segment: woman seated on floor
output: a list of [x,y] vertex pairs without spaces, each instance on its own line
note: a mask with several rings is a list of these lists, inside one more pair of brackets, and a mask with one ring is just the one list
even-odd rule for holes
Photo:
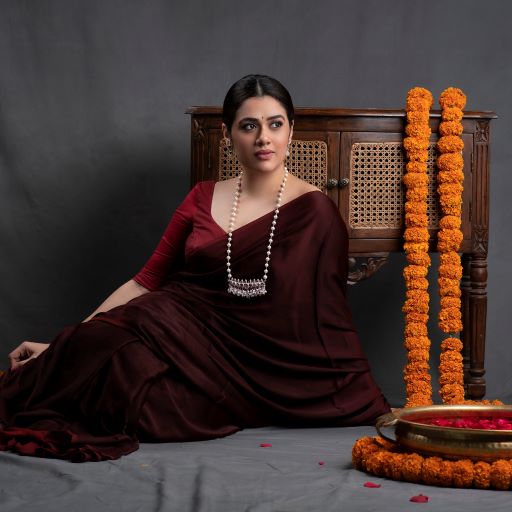
[[0,449],[30,455],[64,458],[76,461],[113,459],[136,450],[139,442],[161,442],[203,440],[229,435],[243,428],[272,425],[295,426],[340,426],[368,424],[390,408],[376,385],[354,328],[346,299],[348,234],[335,204],[318,189],[290,174],[284,164],[293,133],[294,111],[290,94],[279,81],[265,75],[249,75],[234,83],[224,100],[222,129],[227,142],[244,169],[238,177],[220,182],[198,182],[175,212],[156,250],[140,272],[109,296],[83,323],[64,329],[51,344],[24,342],[10,354],[11,368],[0,379]]

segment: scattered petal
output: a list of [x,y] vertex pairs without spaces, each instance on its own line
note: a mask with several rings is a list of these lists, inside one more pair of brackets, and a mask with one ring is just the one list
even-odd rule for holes
[[429,499],[428,496],[424,496],[426,495],[419,494],[419,495],[411,497],[410,500],[411,502],[422,503],[427,503]]
[[325,461],[318,461],[318,465],[325,465]]
[[272,447],[272,443],[260,443],[260,447],[265,448]]
[[380,488],[381,486],[381,484],[377,484],[372,482],[365,482],[364,485],[364,487],[371,488]]

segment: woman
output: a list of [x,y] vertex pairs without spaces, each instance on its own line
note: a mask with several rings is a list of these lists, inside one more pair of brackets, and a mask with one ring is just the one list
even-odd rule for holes
[[178,441],[208,439],[228,435],[246,427],[277,425],[341,426],[371,423],[376,416],[388,411],[388,405],[373,380],[351,320],[345,297],[347,270],[347,232],[336,206],[319,190],[288,173],[284,163],[293,132],[294,111],[289,92],[274,78],[251,74],[233,84],[224,101],[222,129],[227,142],[245,170],[235,179],[197,184],[176,211],[152,257],[134,278],[123,285],[81,324],[65,329],[50,345],[25,342],[10,354],[11,368],[0,381],[0,448],[31,455],[58,457],[77,461],[115,458],[135,450],[139,441]]

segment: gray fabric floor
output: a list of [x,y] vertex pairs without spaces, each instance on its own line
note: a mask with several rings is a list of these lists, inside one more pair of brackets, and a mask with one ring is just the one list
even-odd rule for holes
[[[128,511],[225,512],[376,511],[380,512],[410,510],[463,512],[510,511],[512,504],[510,492],[447,489],[397,482],[375,478],[351,468],[351,450],[354,440],[364,435],[374,435],[374,429],[367,427],[340,429],[297,429],[267,428],[242,431],[227,438],[204,442],[168,444],[145,444],[136,452],[117,461],[76,464],[62,461],[24,457],[0,452],[0,512],[49,511]],[[409,498],[420,493],[429,496],[428,504],[410,503]],[[381,488],[373,489],[362,487],[366,481],[381,483]],[[260,443],[271,443],[273,447],[261,448]]]

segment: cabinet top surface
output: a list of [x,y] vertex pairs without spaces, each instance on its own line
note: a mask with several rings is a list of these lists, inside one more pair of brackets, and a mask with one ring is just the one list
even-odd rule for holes
[[[405,117],[406,112],[402,109],[379,109],[375,108],[359,109],[329,108],[311,108],[297,107],[295,110],[295,116],[342,117]],[[222,108],[217,106],[193,106],[186,109],[185,113],[192,115],[211,115],[213,116],[222,114]],[[492,111],[464,111],[464,118],[489,119],[493,119],[497,118],[497,114]],[[442,111],[438,110],[430,110],[430,117],[440,117]]]

